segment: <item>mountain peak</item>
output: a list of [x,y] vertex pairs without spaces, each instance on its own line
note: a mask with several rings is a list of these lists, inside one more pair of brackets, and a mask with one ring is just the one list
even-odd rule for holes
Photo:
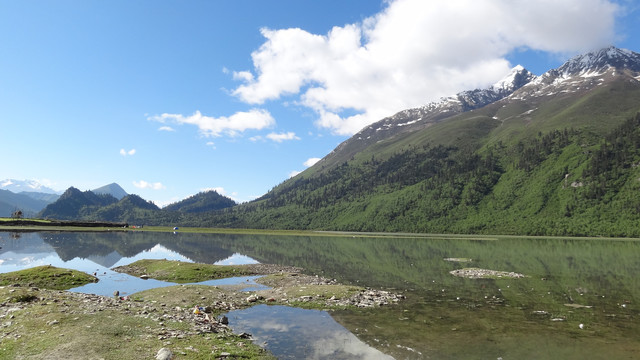
[[511,69],[510,73],[502,79],[491,86],[490,89],[496,92],[502,92],[509,93],[514,91],[526,84],[535,78],[535,75],[530,72],[521,65],[517,65]]
[[116,183],[113,183],[106,185],[96,189],[92,190],[93,193],[98,194],[108,194],[113,196],[117,199],[120,200],[124,198],[124,197],[128,195],[124,189],[119,185]]
[[47,187],[41,183],[36,180],[26,180],[6,179],[1,181],[0,182],[0,189],[8,190],[15,193],[24,192],[37,192],[49,194],[60,194],[54,190]]
[[556,70],[564,76],[581,75],[588,73],[603,73],[610,68],[621,69],[629,69],[635,71],[640,71],[640,54],[626,49],[622,49],[611,46],[595,51],[573,57]]

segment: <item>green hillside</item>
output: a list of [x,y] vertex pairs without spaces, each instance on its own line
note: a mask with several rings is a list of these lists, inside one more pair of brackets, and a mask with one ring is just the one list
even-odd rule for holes
[[[640,236],[640,54],[612,48],[570,59],[564,65],[498,96],[494,90],[473,90],[418,108],[403,111],[364,128],[306,171],[280,184],[255,201],[238,205],[214,192],[201,193],[161,210],[143,200],[102,202],[76,190],[48,206],[44,213],[55,208],[61,216],[91,220],[122,221],[141,224],[274,229],[300,229],[383,232],[458,233],[590,236]],[[463,104],[478,104],[474,108]]]
[[462,114],[415,132],[401,134],[370,145],[347,160],[339,162],[326,161],[281,184],[256,201],[214,214],[205,221],[208,226],[365,231],[526,234],[531,235],[575,235],[640,236],[640,181],[640,149],[640,102],[640,83],[619,79],[591,91],[524,101],[501,101],[480,109]]

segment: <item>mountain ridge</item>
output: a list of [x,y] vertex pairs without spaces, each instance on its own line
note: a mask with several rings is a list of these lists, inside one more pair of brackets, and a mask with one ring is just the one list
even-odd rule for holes
[[[600,175],[588,169],[600,166],[593,161],[613,162],[618,153],[604,152],[608,141],[628,142],[636,133],[622,134],[620,127],[631,128],[640,111],[639,55],[629,50],[607,48],[571,58],[558,68],[535,77],[499,100],[468,111],[452,111],[445,106],[432,103],[424,107],[405,110],[371,125],[344,142],[317,164],[295,177],[277,186],[255,202],[238,206],[233,216],[245,222],[221,215],[214,220],[233,226],[252,226],[363,231],[476,232],[583,235],[586,228],[592,228],[592,234],[621,236],[640,233],[632,223],[609,215],[623,210],[618,197],[639,197],[631,189],[639,186],[632,179],[640,177],[632,163],[616,162]],[[640,162],[640,154],[631,147],[620,154]],[[425,123],[424,109],[436,110]],[[583,186],[558,188],[565,181]],[[620,181],[607,173],[620,171]],[[592,208],[606,209],[603,214],[593,213]],[[377,135],[368,138],[362,134]]]
[[[574,57],[558,67],[536,77],[523,67],[516,67],[502,80],[483,90],[470,90],[418,108],[404,110],[364,128],[351,138],[346,140],[320,161],[300,174],[278,185],[254,201],[215,211],[187,212],[190,201],[182,202],[185,211],[164,211],[151,208],[111,214],[121,221],[192,226],[361,231],[491,233],[541,235],[640,236],[640,198],[640,147],[632,145],[640,142],[640,54],[624,49],[607,48]],[[107,205],[95,212],[80,211],[80,215],[89,218],[105,213]]]

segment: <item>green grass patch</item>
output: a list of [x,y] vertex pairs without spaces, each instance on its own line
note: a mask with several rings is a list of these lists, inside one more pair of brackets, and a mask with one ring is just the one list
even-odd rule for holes
[[0,286],[12,285],[16,284],[22,286],[33,286],[46,289],[57,290],[65,290],[84,285],[97,281],[96,277],[90,275],[80,271],[59,268],[48,265],[12,272],[0,274]]
[[140,276],[145,275],[154,279],[179,283],[199,282],[209,280],[251,275],[254,274],[247,266],[228,266],[197,263],[190,263],[177,261],[150,259],[144,259],[135,262],[129,265],[118,268],[115,270],[135,276]]

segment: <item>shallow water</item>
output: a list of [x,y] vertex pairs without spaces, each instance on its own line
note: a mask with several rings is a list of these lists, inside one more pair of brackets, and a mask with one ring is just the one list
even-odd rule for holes
[[[266,235],[165,234],[136,232],[120,233],[0,233],[0,273],[45,264],[77,269],[90,273],[96,272],[101,281],[96,286],[74,290],[112,295],[114,289],[127,293],[172,284],[139,279],[110,271],[112,267],[127,264],[141,258],[161,258],[208,263],[253,261],[303,267],[307,272],[337,279],[342,282],[380,288],[392,288],[407,295],[407,301],[396,306],[373,310],[319,312],[260,307],[236,315],[238,329],[251,318],[259,319],[265,311],[272,320],[291,328],[304,324],[309,333],[287,340],[288,332],[257,328],[247,332],[266,338],[268,349],[286,356],[288,349],[314,349],[328,318],[345,331],[344,339],[354,337],[366,348],[401,359],[487,359],[508,358],[619,359],[640,358],[640,277],[640,242],[585,239],[568,240],[535,238],[522,239],[478,240],[463,238],[379,238],[274,236]],[[465,279],[452,276],[449,271],[466,267],[475,267],[526,274],[524,279]],[[337,356],[347,356],[351,341],[343,340],[344,345],[334,351]],[[449,258],[472,259],[469,263],[444,260]],[[246,283],[246,278],[232,280]]]

